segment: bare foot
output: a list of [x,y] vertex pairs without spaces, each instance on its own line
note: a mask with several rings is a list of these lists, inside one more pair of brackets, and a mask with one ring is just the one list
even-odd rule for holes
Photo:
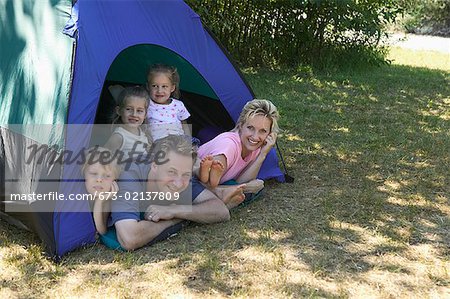
[[240,184],[242,185],[229,186],[231,187],[217,189],[217,195],[225,204],[228,208],[229,209],[233,208],[237,206],[244,201],[245,198],[244,191],[246,184]]
[[211,188],[215,188],[218,186],[223,173],[224,173],[225,169],[224,165],[220,161],[216,160],[213,160],[211,167],[211,169],[209,175],[209,185]]
[[253,193],[255,194],[262,190],[264,187],[264,181],[259,179],[255,179],[245,183],[244,193]]
[[109,200],[96,198],[95,200],[94,198],[93,216],[96,229],[99,233],[103,235],[107,232],[107,220],[111,211],[111,203]]
[[211,155],[207,155],[202,159],[200,163],[199,174],[199,178],[202,183],[207,184],[209,180],[210,175],[210,171],[213,161],[213,156]]

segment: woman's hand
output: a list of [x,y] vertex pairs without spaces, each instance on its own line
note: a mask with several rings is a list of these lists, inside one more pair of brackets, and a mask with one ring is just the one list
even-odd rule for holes
[[273,132],[268,135],[264,141],[259,154],[258,157],[247,166],[236,179],[239,184],[246,183],[256,179],[260,169],[269,152],[276,143],[277,134]]
[[276,142],[277,137],[277,133],[273,132],[266,137],[266,138],[262,147],[261,148],[261,153],[264,153],[262,154],[267,155],[268,153],[275,144]]

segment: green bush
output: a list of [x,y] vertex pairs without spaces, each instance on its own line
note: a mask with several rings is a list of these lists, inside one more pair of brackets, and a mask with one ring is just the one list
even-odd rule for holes
[[203,21],[237,61],[246,66],[269,65],[287,65],[310,64],[323,67],[335,64],[352,64],[358,62],[373,64],[378,64],[384,61],[384,54],[383,49],[379,47],[380,40],[384,35],[385,24],[394,20],[399,11],[398,0],[235,0],[187,0],[188,4],[201,16]]
[[417,33],[423,33],[450,36],[450,0],[404,0],[400,3],[404,8],[405,12],[405,16],[403,21],[403,25],[408,32]]

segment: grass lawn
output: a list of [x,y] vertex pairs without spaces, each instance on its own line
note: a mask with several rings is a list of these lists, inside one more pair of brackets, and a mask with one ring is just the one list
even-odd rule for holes
[[39,243],[34,235],[0,222],[0,298],[59,297],[169,297],[173,298],[210,297],[323,297],[442,298],[450,296],[450,58],[446,54],[395,49],[391,53],[392,65],[361,72],[345,72],[329,74],[317,74],[307,68],[296,70],[271,71],[260,69],[245,69],[245,74],[258,97],[272,99],[280,109],[282,134],[279,140],[289,173],[296,181],[292,184],[268,182],[264,195],[251,205],[233,210],[231,222],[214,225],[192,225],[170,240],[130,253],[113,252],[100,244],[68,254],[60,264],[54,264],[43,257]]

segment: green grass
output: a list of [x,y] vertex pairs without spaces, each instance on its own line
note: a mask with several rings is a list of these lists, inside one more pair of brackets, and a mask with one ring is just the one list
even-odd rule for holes
[[426,51],[408,50],[397,47],[395,47],[390,50],[390,52],[387,58],[397,65],[402,65],[418,67],[422,67],[430,69],[442,70],[446,71],[450,71],[450,54],[433,51]]
[[258,97],[273,100],[280,109],[282,134],[279,139],[289,174],[296,178],[293,184],[268,183],[264,195],[252,204],[233,211],[231,222],[214,225],[191,225],[173,239],[131,253],[117,253],[98,245],[72,252],[56,265],[45,259],[34,236],[0,221],[0,297],[57,297],[68,296],[101,297],[274,297],[278,298],[319,297],[333,298],[388,297],[449,297],[450,275],[450,99],[448,55],[395,49],[391,54],[393,65],[358,72],[316,73],[310,69],[284,70],[245,69],[245,74]]

